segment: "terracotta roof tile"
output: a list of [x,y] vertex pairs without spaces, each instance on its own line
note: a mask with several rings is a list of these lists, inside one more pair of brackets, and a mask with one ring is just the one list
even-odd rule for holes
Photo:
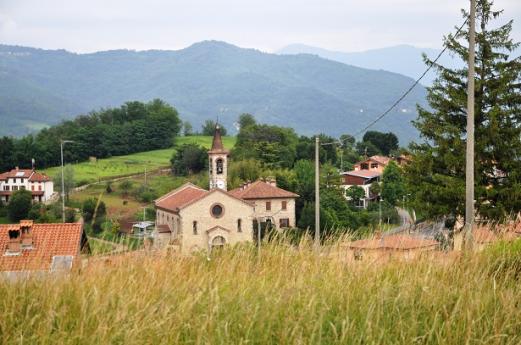
[[39,173],[35,171],[29,179],[29,181],[34,182],[46,182],[51,180],[47,175],[40,173]]
[[438,244],[436,241],[432,240],[423,239],[415,237],[402,235],[394,235],[390,236],[385,236],[381,238],[367,239],[355,241],[348,244],[348,248],[359,249],[383,249],[406,250],[424,248],[433,247]]
[[348,175],[360,177],[369,178],[373,178],[382,175],[382,173],[378,171],[370,170],[352,170],[354,171],[350,171],[342,173],[342,175]]
[[30,227],[33,239],[33,249],[22,249],[20,255],[14,256],[6,256],[7,247],[9,242],[9,237],[8,230],[15,228],[20,228],[20,224],[6,224],[0,225],[0,271],[47,271],[51,268],[51,264],[54,256],[72,256],[76,258],[80,253],[83,231],[83,227],[81,223],[57,223],[53,224],[34,224]]
[[13,169],[9,171],[1,174],[0,175],[0,180],[5,180],[8,178],[27,178],[30,180],[28,181],[37,182],[44,182],[52,180],[46,175],[41,173],[36,172],[32,169]]
[[155,205],[160,208],[173,211],[176,211],[191,203],[193,201],[205,195],[209,192],[192,184],[188,183],[175,190],[156,200]]
[[296,198],[300,196],[296,194],[277,187],[263,181],[259,180],[246,187],[242,188],[237,188],[228,192],[232,195],[238,198],[245,199],[245,200],[252,199],[261,199],[284,198]]

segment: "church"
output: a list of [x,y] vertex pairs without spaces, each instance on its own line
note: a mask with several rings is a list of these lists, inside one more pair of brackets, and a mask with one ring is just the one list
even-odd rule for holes
[[156,230],[154,236],[154,248],[160,248],[169,247],[178,250],[183,254],[188,254],[202,250],[209,250],[229,244],[231,245],[242,242],[253,242],[258,223],[265,223],[277,229],[295,227],[295,201],[298,195],[277,187],[275,179],[268,179],[245,183],[238,188],[228,191],[228,169],[229,151],[224,148],[222,141],[220,127],[216,126],[211,148],[208,152],[209,160],[209,190],[204,189],[189,183],[185,184],[178,188],[155,200],[156,220]]

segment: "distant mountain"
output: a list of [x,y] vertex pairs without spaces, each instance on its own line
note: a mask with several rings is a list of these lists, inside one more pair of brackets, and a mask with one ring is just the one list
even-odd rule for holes
[[[79,114],[103,107],[117,106],[128,100],[146,101],[155,98],[160,98],[177,107],[183,120],[189,120],[197,129],[205,119],[218,119],[230,129],[241,112],[253,113],[260,122],[294,127],[300,134],[311,134],[321,132],[337,136],[344,133],[354,133],[378,115],[412,84],[412,79],[396,73],[358,68],[311,55],[285,55],[269,54],[250,49],[243,49],[223,42],[205,41],[177,51],[141,51],[116,50],[87,54],[76,54],[61,50],[46,50],[14,46],[0,45],[0,134],[19,135]],[[410,123],[416,116],[415,104],[425,102],[425,88],[417,87],[404,101],[398,109],[379,122],[375,129],[395,132],[404,144],[418,136]]]
[[[424,52],[429,58],[434,59],[442,51],[438,49],[420,48],[408,45],[399,45],[390,47],[359,52],[343,52],[333,51],[301,44],[292,44],[281,49],[276,53],[285,55],[304,54],[313,54],[331,60],[341,62],[347,64],[364,68],[389,71],[402,74],[410,77],[416,79],[425,71],[426,66],[421,57]],[[448,54],[444,54],[439,61],[442,65],[453,67],[458,66],[459,63]],[[435,77],[435,73],[431,71],[420,81],[424,85],[431,85]]]

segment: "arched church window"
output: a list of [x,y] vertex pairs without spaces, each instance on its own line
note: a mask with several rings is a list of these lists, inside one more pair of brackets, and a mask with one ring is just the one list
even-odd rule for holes
[[223,172],[223,160],[220,158],[216,160],[216,173],[218,174],[222,174]]

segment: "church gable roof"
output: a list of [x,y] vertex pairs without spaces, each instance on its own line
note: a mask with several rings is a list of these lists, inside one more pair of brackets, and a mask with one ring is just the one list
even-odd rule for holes
[[272,185],[263,181],[259,180],[248,186],[240,187],[230,191],[229,193],[236,197],[247,200],[256,199],[262,199],[285,198],[295,198],[299,197],[299,195]]
[[176,212],[186,206],[190,204],[194,201],[209,193],[208,191],[198,187],[190,183],[186,183],[186,184],[156,200],[154,205],[159,208]]

